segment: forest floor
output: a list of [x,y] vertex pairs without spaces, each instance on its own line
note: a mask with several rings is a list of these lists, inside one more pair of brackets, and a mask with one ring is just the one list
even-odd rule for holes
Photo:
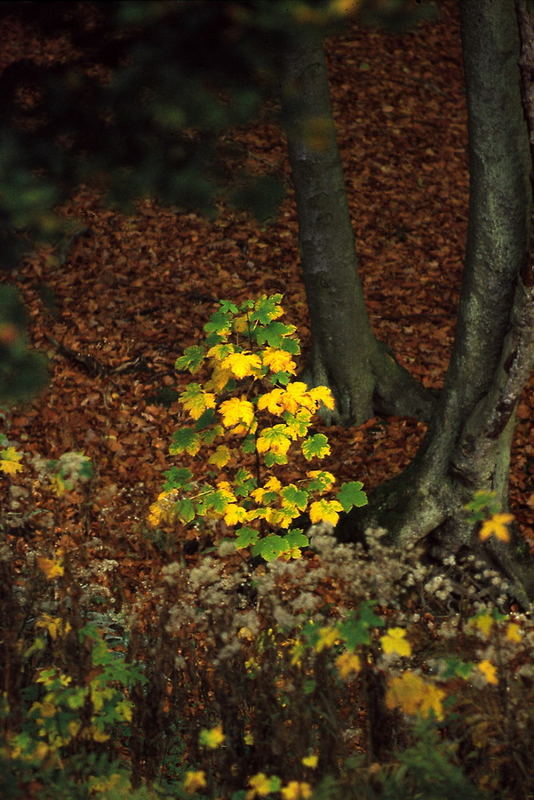
[[[43,248],[16,271],[15,280],[29,309],[32,344],[50,357],[51,381],[47,389],[29,405],[17,407],[6,420],[6,435],[24,454],[25,470],[5,483],[19,486],[7,499],[11,509],[41,508],[33,523],[33,533],[61,546],[90,545],[94,560],[114,558],[123,572],[132,568],[131,592],[150,584],[161,565],[146,518],[148,508],[162,488],[162,472],[177,461],[167,454],[170,436],[182,424],[177,402],[166,405],[163,389],[180,391],[191,376],[176,373],[173,364],[184,348],[203,339],[203,326],[221,298],[238,302],[263,294],[282,293],[288,321],[296,324],[305,352],[309,341],[307,307],[299,265],[296,211],[283,135],[275,125],[263,124],[231,135],[241,144],[247,165],[278,167],[287,178],[287,195],[276,220],[262,227],[247,215],[222,207],[215,221],[160,206],[150,200],[139,204],[136,215],[125,216],[103,207],[96,193],[82,186],[63,213],[80,221],[88,230],[76,239],[63,265],[51,248]],[[451,349],[461,280],[468,210],[467,134],[460,37],[455,3],[444,1],[440,20],[402,35],[363,31],[355,25],[329,42],[328,53],[333,103],[364,290],[376,335],[392,347],[399,361],[429,388],[442,386]],[[424,437],[425,425],[410,418],[373,419],[359,428],[328,428],[331,450],[323,465],[342,480],[362,480],[367,491],[405,468]],[[531,381],[519,405],[510,479],[511,508],[523,534],[534,543],[533,443],[530,426],[534,386]],[[88,491],[56,498],[37,480],[34,455],[53,460],[70,450],[85,452],[97,470]],[[25,42],[12,40],[9,47],[22,48]]]

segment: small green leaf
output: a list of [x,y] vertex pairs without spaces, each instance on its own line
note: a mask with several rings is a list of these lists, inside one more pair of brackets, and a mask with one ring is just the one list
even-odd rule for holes
[[201,431],[207,428],[215,422],[216,416],[215,409],[211,408],[207,408],[202,414],[195,422],[195,431]]
[[[291,354],[299,352],[298,342],[289,338],[293,332],[293,328],[278,321],[273,321],[266,325],[256,330],[255,335],[258,345],[268,344],[272,347],[283,349]],[[288,344],[292,341],[295,342],[295,345]],[[296,344],[297,350],[294,349]]]
[[224,311],[220,309],[213,314],[208,322],[204,326],[204,331],[209,334],[216,334],[224,337],[229,332],[230,326],[230,315]]
[[192,502],[188,498],[178,501],[175,505],[177,517],[184,523],[189,523],[195,518],[196,514],[195,508]]
[[190,482],[193,476],[191,471],[186,468],[171,467],[171,468],[163,473],[167,480],[163,487],[165,491],[168,491],[175,488],[181,488],[185,491],[191,490],[192,486]]
[[337,500],[342,504],[344,512],[348,512],[353,507],[361,507],[366,505],[368,501],[366,493],[362,491],[363,484],[358,481],[344,483],[337,494]]
[[283,371],[277,372],[272,374],[268,376],[268,380],[273,384],[277,384],[281,385],[286,386],[292,378],[292,377],[288,372]]
[[275,453],[271,451],[264,454],[264,462],[266,466],[270,468],[274,465],[287,464],[288,462],[287,456],[285,454]]
[[298,489],[293,483],[281,489],[281,494],[285,502],[291,506],[295,506],[302,511],[306,509],[308,502],[308,495],[306,491]]
[[236,495],[243,497],[248,497],[252,491],[256,488],[257,482],[253,475],[247,470],[241,467],[235,474],[233,489]]
[[237,314],[239,310],[237,306],[233,302],[226,300],[222,300],[220,303],[220,311],[224,314]]
[[260,297],[255,303],[254,311],[250,315],[251,322],[258,322],[263,325],[268,325],[276,314],[276,308],[280,303],[282,299],[282,294],[276,294],[266,297]]
[[260,533],[255,529],[245,526],[236,530],[236,534],[235,545],[237,549],[245,548],[256,544]]
[[200,439],[193,429],[188,427],[184,427],[175,432],[172,436],[171,444],[169,448],[169,454],[180,454],[184,452],[188,452],[193,455],[197,452],[200,447]]
[[255,453],[256,449],[256,440],[254,435],[250,434],[245,437],[242,441],[241,448],[244,454],[251,454]]
[[309,541],[308,537],[304,534],[302,530],[296,528],[288,531],[285,537],[287,540],[290,548],[298,547],[300,548],[305,547],[309,545]]
[[474,662],[466,662],[456,657],[450,657],[444,660],[445,670],[440,672],[440,677],[447,680],[455,677],[459,677],[465,680],[470,676],[475,666]]
[[175,363],[175,369],[179,371],[184,371],[186,370],[192,373],[196,372],[200,366],[204,358],[204,348],[198,345],[194,345],[185,349],[183,355],[178,358]]
[[307,438],[302,444],[302,450],[304,457],[308,460],[315,458],[321,458],[330,452],[330,448],[327,437],[323,434],[316,434]]
[[276,534],[271,534],[257,542],[252,549],[252,555],[259,555],[267,561],[273,561],[289,549],[288,541],[286,537],[282,537]]

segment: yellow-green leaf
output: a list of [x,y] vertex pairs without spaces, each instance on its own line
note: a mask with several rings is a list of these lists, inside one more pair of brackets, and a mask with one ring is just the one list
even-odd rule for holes
[[207,408],[213,408],[215,405],[215,394],[204,391],[200,385],[196,383],[190,383],[179,396],[180,401],[189,414],[194,420],[199,419]]
[[416,714],[427,717],[432,711],[438,720],[442,720],[444,715],[442,702],[446,695],[445,691],[426,681],[418,675],[412,672],[405,672],[401,676],[392,678],[389,683],[385,699],[387,708],[400,708],[405,714]]
[[201,745],[210,749],[215,749],[221,745],[226,740],[222,730],[222,726],[218,725],[210,729],[201,729],[199,737],[199,742]]
[[334,500],[329,501],[325,499],[321,499],[311,504],[309,512],[311,522],[314,523],[323,521],[331,524],[335,526],[339,519],[339,512],[343,510],[342,506],[338,501]]
[[23,455],[17,451],[14,447],[11,446],[0,451],[0,471],[10,475],[16,474],[19,471],[23,470],[23,466],[19,463]]
[[232,452],[228,446],[224,445],[219,445],[209,459],[209,463],[214,465],[220,468],[224,467],[232,458]]
[[281,423],[272,427],[264,428],[257,440],[256,447],[258,452],[262,453],[270,451],[277,454],[284,455],[286,454],[291,444],[291,440],[287,434],[287,427]]

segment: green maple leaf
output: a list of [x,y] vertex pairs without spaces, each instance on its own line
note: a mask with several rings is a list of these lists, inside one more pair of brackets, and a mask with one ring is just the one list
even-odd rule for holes
[[234,484],[233,488],[236,495],[244,497],[249,496],[250,492],[257,486],[257,482],[253,475],[247,470],[241,467],[235,474]]
[[186,348],[181,356],[175,361],[175,370],[182,371],[186,370],[192,373],[197,371],[204,358],[204,349],[202,346],[194,345]]
[[189,491],[192,487],[190,481],[193,476],[191,471],[186,468],[181,468],[173,467],[163,473],[167,480],[163,488],[166,491],[176,488],[181,488],[185,491]]
[[228,498],[224,494],[221,490],[214,490],[208,485],[204,485],[199,504],[199,514],[204,514],[209,510],[215,511],[216,513],[221,514],[224,512],[229,502]]
[[288,460],[286,455],[272,452],[267,452],[264,456],[264,462],[267,467],[271,467],[274,465],[288,464]]
[[290,548],[298,547],[300,548],[305,547],[309,545],[309,541],[308,537],[304,534],[302,530],[296,528],[287,532],[284,538],[286,539]]
[[330,452],[330,448],[327,437],[323,434],[316,434],[307,438],[302,444],[302,450],[304,457],[308,460],[315,458],[321,458]]
[[256,449],[256,440],[254,435],[250,434],[245,437],[242,441],[241,448],[244,454],[250,454],[255,453]]
[[256,301],[254,310],[250,316],[251,322],[258,322],[263,325],[269,324],[277,312],[276,309],[282,299],[282,294],[275,294],[275,295],[260,298]]
[[260,533],[255,529],[245,526],[236,530],[236,534],[235,545],[237,549],[245,548],[256,544]]
[[267,561],[273,561],[290,548],[286,537],[282,537],[276,534],[271,534],[257,542],[252,549],[252,555],[259,555]]
[[357,646],[363,644],[369,644],[371,641],[369,630],[369,626],[363,621],[353,612],[338,626],[341,637],[346,643],[349,650],[353,650]]
[[284,500],[288,505],[293,506],[302,511],[306,509],[308,501],[308,495],[306,491],[298,489],[293,483],[281,489],[281,494]]
[[289,338],[293,332],[293,328],[279,321],[273,321],[263,327],[257,329],[255,333],[257,343],[261,346],[266,343],[273,347],[284,350],[292,354],[298,353],[300,348],[297,342],[293,339]]
[[344,483],[337,495],[337,499],[341,504],[345,512],[347,512],[353,507],[361,507],[366,505],[368,501],[366,493],[362,491],[363,484],[358,481]]
[[191,500],[187,498],[179,501],[175,504],[176,513],[179,519],[184,523],[189,523],[195,518],[196,514],[195,508]]
[[208,322],[204,326],[205,332],[209,334],[216,334],[224,337],[228,332],[230,328],[230,314],[220,309],[213,314]]
[[227,315],[229,313],[234,314],[238,313],[238,308],[233,302],[226,300],[221,300],[220,303],[220,311]]
[[271,384],[287,386],[290,381],[292,377],[289,372],[281,371],[272,374],[267,377]]
[[180,454],[184,452],[187,452],[192,455],[196,454],[200,448],[200,438],[198,435],[192,428],[184,427],[175,432],[172,436],[171,444],[169,448],[170,454]]
[[195,422],[195,431],[201,431],[207,428],[215,422],[216,418],[215,409],[213,408],[206,408],[202,414]]

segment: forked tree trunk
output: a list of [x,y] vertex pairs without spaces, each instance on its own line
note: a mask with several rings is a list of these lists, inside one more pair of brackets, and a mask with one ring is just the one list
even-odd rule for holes
[[312,330],[312,353],[303,378],[311,385],[329,385],[336,398],[336,421],[346,424],[363,422],[378,413],[412,416],[428,421],[435,397],[396,362],[389,348],[375,338],[368,317],[358,267],[354,238],[347,201],[345,182],[337,144],[330,103],[327,70],[321,39],[311,34],[306,38],[296,37],[286,52],[282,102],[286,125],[290,161],[298,211],[301,261]]
[[343,520],[342,536],[370,525],[382,525],[400,543],[424,540],[443,552],[455,552],[464,546],[483,551],[513,583],[515,595],[524,604],[534,597],[534,562],[516,533],[510,545],[490,540],[486,546],[479,542],[463,508],[477,490],[493,491],[506,508],[511,444],[516,404],[533,366],[534,296],[530,244],[531,197],[529,137],[520,90],[518,25],[513,0],[464,0],[460,3],[465,77],[468,101],[470,189],[469,223],[463,282],[454,346],[446,380],[421,449],[407,470],[375,491],[367,508]]

